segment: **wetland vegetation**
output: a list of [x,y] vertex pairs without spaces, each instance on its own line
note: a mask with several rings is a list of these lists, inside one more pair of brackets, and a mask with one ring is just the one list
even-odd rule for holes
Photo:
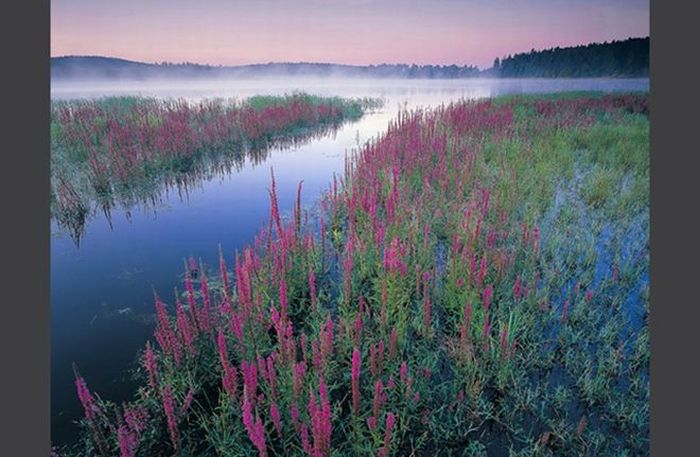
[[[270,176],[269,220],[248,247],[236,253],[222,252],[218,264],[185,263],[183,282],[175,291],[155,290],[155,334],[139,354],[140,366],[133,374],[140,386],[130,402],[113,402],[90,389],[91,373],[75,368],[77,394],[85,411],[80,442],[55,450],[62,455],[141,456],[172,455],[270,456],[433,455],[637,455],[649,453],[649,339],[648,326],[649,94],[570,93],[561,95],[508,96],[401,111],[384,132],[346,158],[345,174],[332,182],[321,200],[321,215],[312,215],[297,204],[290,215],[280,213],[274,173]],[[326,118],[328,124],[362,111],[345,102],[300,102],[289,114],[289,99],[258,102],[276,115],[261,119],[255,101],[228,110],[218,103],[187,107],[136,100],[88,102],[78,109],[55,105],[52,135],[61,158],[54,170],[55,205],[64,207],[68,192],[59,188],[65,180],[97,198],[139,179],[197,165],[204,143],[217,147],[271,139],[269,131],[292,130]],[[68,129],[64,122],[76,113],[99,120],[93,128]],[[144,133],[138,148],[115,133],[126,127]]]

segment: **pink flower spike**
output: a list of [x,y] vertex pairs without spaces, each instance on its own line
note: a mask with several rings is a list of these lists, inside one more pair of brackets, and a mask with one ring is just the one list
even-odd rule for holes
[[280,436],[282,435],[281,420],[279,410],[277,405],[273,400],[270,404],[270,416],[272,419],[274,425],[277,432]]
[[308,280],[309,286],[311,304],[312,310],[315,310],[317,302],[316,281],[315,274],[313,268],[309,268]]
[[361,356],[359,351],[356,346],[353,351],[352,362],[351,376],[352,386],[352,404],[354,414],[359,414],[360,400],[360,394],[359,385],[361,362]]
[[406,362],[405,361],[401,363],[400,368],[399,375],[400,373],[400,379],[402,383],[406,384],[408,379],[408,367]]
[[375,418],[379,417],[380,410],[384,403],[384,388],[381,379],[378,379],[375,384],[374,396],[373,405],[373,415]]
[[173,395],[170,385],[165,385],[162,392],[162,405],[167,421],[168,428],[172,445],[177,450],[179,447],[180,438]]
[[487,286],[483,293],[483,305],[485,310],[488,311],[490,307],[491,300],[493,293],[493,285],[488,285],[490,286]]
[[144,357],[146,370],[148,374],[149,382],[150,387],[154,390],[157,390],[157,384],[158,372],[156,355],[151,346],[149,340],[146,344],[145,356]]
[[395,415],[393,413],[389,412],[386,417],[386,422],[384,440],[383,446],[380,450],[379,455],[383,457],[387,457],[389,454],[392,436],[392,432],[396,421]]
[[123,423],[119,425],[117,433],[118,435],[118,441],[120,452],[120,457],[135,457],[136,449],[138,445],[138,436]]
[[367,419],[367,423],[370,430],[374,431],[376,428],[376,421],[377,423],[376,417],[372,416]]
[[398,337],[396,327],[393,327],[390,335],[389,350],[389,359],[392,360],[394,359],[396,355],[397,337]]
[[95,420],[95,415],[100,411],[92,395],[89,390],[85,381],[82,377],[78,376],[75,381],[78,396],[81,403],[84,409],[85,417],[91,422]]

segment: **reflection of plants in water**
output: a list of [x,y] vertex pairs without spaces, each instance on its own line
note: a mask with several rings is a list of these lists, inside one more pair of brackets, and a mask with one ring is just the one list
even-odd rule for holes
[[94,204],[103,211],[108,219],[112,208],[119,206],[129,209],[137,205],[156,206],[162,192],[170,188],[186,193],[188,187],[218,174],[239,170],[248,158],[255,165],[266,159],[271,149],[294,147],[334,131],[346,120],[359,118],[365,110],[377,107],[377,101],[366,99],[350,100],[296,94],[282,97],[253,97],[243,102],[212,100],[195,103],[126,97],[86,101],[55,101],[52,107],[52,214],[59,226],[67,230],[78,243],[87,220],[94,212],[91,208]]
[[89,212],[89,206],[79,194],[71,183],[65,178],[63,174],[57,174],[52,187],[51,203],[52,215],[60,226],[68,230],[72,235],[77,243],[82,232]]

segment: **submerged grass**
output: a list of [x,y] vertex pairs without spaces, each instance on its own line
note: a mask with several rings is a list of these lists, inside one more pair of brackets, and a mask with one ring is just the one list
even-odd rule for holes
[[78,393],[85,409],[83,440],[65,453],[79,455],[220,455],[224,456],[477,455],[648,455],[649,410],[648,367],[648,94],[602,95],[576,94],[557,97],[511,97],[402,112],[384,133],[348,159],[344,178],[334,181],[323,200],[318,232],[298,205],[289,221],[280,216],[272,177],[270,223],[228,269],[223,253],[217,273],[193,262],[186,268],[184,289],[168,306],[156,296],[156,345],[149,343],[142,355],[141,386],[133,401],[120,406],[92,395],[83,377],[77,374]]

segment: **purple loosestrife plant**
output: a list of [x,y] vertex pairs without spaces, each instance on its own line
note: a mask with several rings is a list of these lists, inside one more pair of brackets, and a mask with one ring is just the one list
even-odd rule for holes
[[351,381],[352,385],[351,389],[352,393],[352,405],[353,413],[357,415],[359,413],[360,405],[360,385],[359,387],[361,364],[361,356],[358,348],[356,346],[353,350],[352,360],[351,375]]

